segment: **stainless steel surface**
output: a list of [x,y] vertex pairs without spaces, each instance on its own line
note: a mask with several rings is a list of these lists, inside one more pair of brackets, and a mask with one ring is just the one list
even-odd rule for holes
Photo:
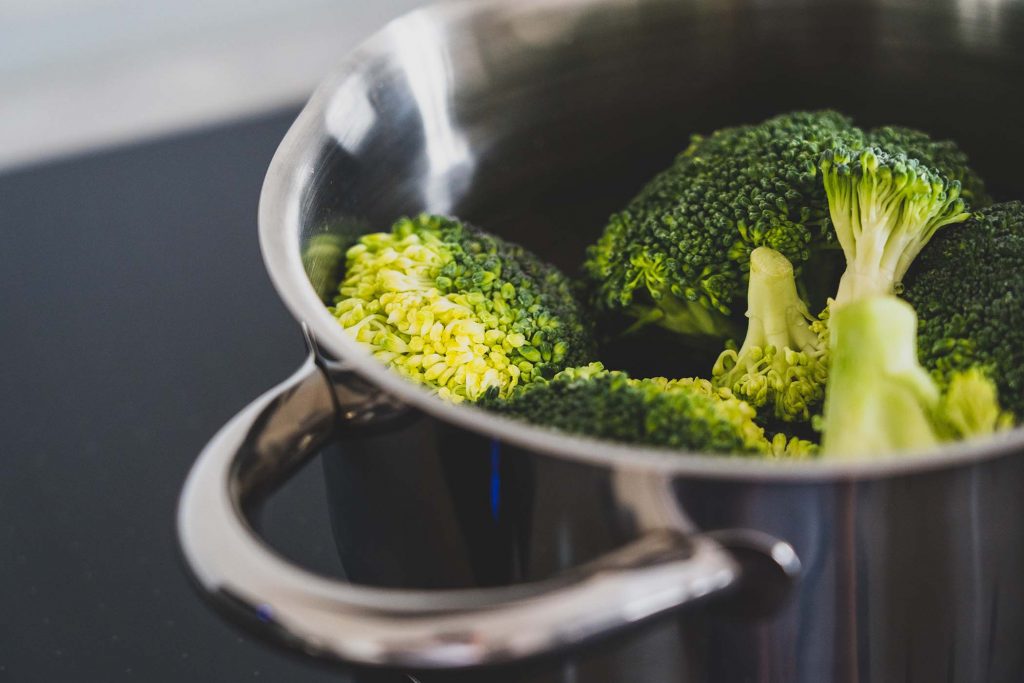
[[[440,583],[466,587],[540,580],[635,539],[649,512],[622,504],[638,481],[655,488],[653,515],[663,520],[668,509],[706,531],[741,528],[788,541],[803,569],[796,592],[774,615],[754,620],[733,609],[681,617],[625,644],[567,657],[561,668],[529,680],[688,681],[1024,681],[1024,585],[1024,432],[924,453],[847,463],[778,463],[633,448],[549,433],[436,399],[379,365],[340,331],[306,280],[300,256],[303,244],[317,232],[381,228],[399,215],[422,210],[453,212],[537,250],[570,269],[607,216],[696,133],[797,108],[835,107],[866,125],[909,124],[961,141],[999,198],[1012,198],[1024,185],[1024,127],[1024,5],[1016,1],[907,3],[896,0],[841,2],[785,0],[775,3],[636,0],[535,0],[511,3],[486,1],[445,5],[406,16],[369,41],[320,88],[289,133],[269,169],[260,208],[260,238],[269,273],[286,304],[331,354],[345,358],[364,379],[415,409],[411,422],[378,439],[355,439],[344,448],[377,455],[357,462],[341,452],[327,459],[339,545],[350,579],[400,588]],[[466,505],[484,484],[463,473],[497,453],[508,485],[495,524],[476,524]],[[394,490],[395,471],[413,462],[422,493]],[[436,540],[454,552],[402,554]],[[387,553],[367,551],[366,539],[386,539]],[[358,488],[361,507],[335,493]],[[492,567],[491,550],[503,552],[504,567]],[[442,680],[439,674],[415,674],[425,683]]]
[[[320,368],[312,357],[293,377],[258,399],[225,426],[201,454],[186,483],[179,508],[178,527],[183,554],[193,576],[213,600],[305,652],[349,662],[406,667],[453,668],[518,660],[572,645],[720,593],[736,584],[739,569],[729,554],[714,540],[693,534],[670,497],[658,496],[666,481],[643,474],[618,473],[617,510],[634,514],[642,533],[636,540],[572,571],[545,581],[502,588],[455,591],[397,591],[332,581],[293,566],[266,547],[252,531],[243,512],[275,482],[279,482],[338,429],[344,433],[365,422],[380,424],[380,394],[368,393],[359,401],[339,406],[336,394],[350,394],[352,381],[343,370],[332,374]],[[365,418],[376,409],[377,419]]]
[[[453,212],[534,248],[563,265],[575,266],[607,217],[655,170],[665,166],[693,133],[803,107],[836,107],[868,124],[901,123],[955,137],[1009,189],[1024,178],[997,153],[1024,142],[1017,122],[1018,84],[1024,80],[1024,3],[1002,0],[988,14],[971,3],[936,2],[913,7],[898,1],[849,3],[785,1],[768,5],[660,0],[530,0],[514,3],[487,1],[449,3],[407,14],[368,41],[320,86],[284,140],[269,169],[260,204],[260,242],[272,281],[293,314],[309,325],[325,349],[354,363],[356,371],[408,404],[447,422],[499,436],[505,441],[563,457],[710,476],[829,479],[838,476],[879,476],[992,458],[1024,447],[1024,428],[1000,438],[947,447],[924,454],[847,462],[767,462],[755,459],[716,459],[560,435],[439,399],[373,360],[363,347],[343,333],[307,281],[301,259],[302,245],[316,232],[388,225],[395,217],[420,210]],[[988,134],[998,129],[1000,137],[993,147]]]

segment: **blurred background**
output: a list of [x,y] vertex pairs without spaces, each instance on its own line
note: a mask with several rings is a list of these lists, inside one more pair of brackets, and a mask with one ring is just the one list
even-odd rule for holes
[[185,128],[205,125],[303,101],[325,72],[359,40],[395,16],[424,3],[419,0],[1,0],[0,5],[0,169]]
[[[225,623],[195,596],[179,563],[173,527],[176,500],[187,472],[205,442],[241,407],[295,370],[305,354],[301,335],[271,287],[258,250],[255,213],[264,173],[277,146],[315,84],[361,40],[420,1],[403,0],[0,0],[0,445],[0,681],[20,683],[70,681],[120,682],[345,681],[345,676],[266,648]],[[328,525],[319,468],[310,467],[272,500],[264,518],[265,534],[281,551],[317,571],[337,573],[339,564]]]

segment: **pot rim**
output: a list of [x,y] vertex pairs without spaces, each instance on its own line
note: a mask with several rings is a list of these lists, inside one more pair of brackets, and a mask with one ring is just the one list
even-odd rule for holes
[[[842,460],[775,460],[755,457],[721,456],[646,446],[636,446],[565,433],[492,414],[471,405],[449,403],[379,363],[361,344],[347,337],[327,310],[308,281],[302,262],[300,246],[303,189],[317,173],[316,162],[322,144],[329,136],[325,122],[328,103],[340,84],[360,70],[360,66],[389,51],[396,25],[428,17],[433,22],[450,23],[464,15],[511,10],[500,0],[457,0],[420,8],[396,18],[356,48],[318,87],[284,137],[269,166],[260,196],[258,222],[261,250],[268,273],[280,297],[296,320],[307,323],[319,345],[351,365],[352,370],[404,403],[442,421],[540,453],[613,468],[642,469],[701,478],[806,481],[870,479],[969,465],[1024,450],[1024,426],[989,438],[955,443],[923,452],[907,452],[868,459]],[[547,0],[530,0],[514,5],[515,12],[551,7]],[[571,0],[559,7],[596,3],[591,0]],[[618,4],[617,0],[598,0],[604,4]]]

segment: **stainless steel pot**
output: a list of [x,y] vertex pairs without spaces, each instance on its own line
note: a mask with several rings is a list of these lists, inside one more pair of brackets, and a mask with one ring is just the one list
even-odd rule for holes
[[[316,656],[372,668],[414,671],[417,680],[674,681],[1024,681],[1024,432],[933,452],[857,462],[762,462],[629,447],[547,432],[439,400],[381,367],[342,333],[319,299],[302,265],[303,245],[320,232],[381,228],[400,215],[423,210],[455,213],[517,241],[572,269],[607,217],[696,133],[797,108],[835,107],[865,124],[902,123],[960,140],[998,197],[1019,196],[1024,184],[1024,96],[1024,4],[1002,0],[914,3],[901,2],[577,0],[484,1],[436,6],[404,16],[366,43],[317,91],[283,142],[269,169],[260,205],[260,236],[267,267],[283,300],[316,340],[310,360],[297,374],[247,407],[212,440],[195,465],[182,494],[177,524],[184,557],[202,592],[224,611],[271,640]],[[318,449],[330,444],[325,463],[342,560],[352,584],[334,581],[290,565],[261,542],[246,522],[248,509]],[[537,664],[478,673],[472,667],[515,663],[544,655]],[[606,635],[594,649],[571,649]]]

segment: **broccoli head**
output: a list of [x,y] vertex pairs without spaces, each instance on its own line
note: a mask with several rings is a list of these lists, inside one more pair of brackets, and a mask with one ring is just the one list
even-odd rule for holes
[[967,154],[952,140],[935,140],[924,132],[909,128],[896,126],[886,126],[873,129],[868,134],[868,141],[870,145],[906,155],[933,169],[938,173],[961,184],[961,197],[973,208],[978,209],[991,204],[991,199],[985,189],[984,183],[980,176],[970,168]]
[[857,151],[838,145],[822,153],[820,165],[835,233],[846,257],[846,265],[833,306],[841,306],[861,298],[894,293],[913,260],[938,229],[950,224],[964,221],[969,215],[961,198],[959,181],[951,180],[915,159],[870,147]]
[[728,389],[716,389],[709,381],[701,379],[631,378],[624,372],[605,370],[599,362],[584,367],[567,369],[550,380],[521,387],[505,400],[493,393],[480,404],[486,409],[563,431],[623,442],[652,445],[710,453],[759,454],[777,457],[805,457],[814,453],[815,445],[779,434],[771,440],[766,439],[762,428],[754,422],[755,410],[747,403],[733,396]]
[[[749,254],[761,245],[780,251],[799,272],[806,261],[837,246],[829,203],[836,203],[842,221],[851,222],[843,195],[834,200],[826,193],[828,182],[822,183],[821,156],[833,149],[828,168],[835,175],[858,172],[857,164],[834,160],[849,150],[885,149],[885,161],[875,170],[883,176],[891,171],[888,158],[914,160],[902,171],[921,171],[925,175],[903,189],[906,199],[927,180],[929,200],[944,190],[948,198],[954,185],[964,200],[980,206],[989,201],[980,178],[969,168],[965,154],[953,142],[934,140],[918,130],[888,126],[867,131],[855,127],[849,118],[832,111],[786,113],[758,124],[721,129],[706,137],[694,136],[689,147],[665,170],[648,183],[624,210],[611,216],[599,240],[589,250],[584,269],[594,288],[595,308],[600,312],[617,312],[636,318],[639,324],[655,323],[687,336],[727,338],[735,334],[730,317],[745,292]],[[906,202],[894,229],[911,227],[927,198]],[[892,202],[896,195],[868,196],[866,185],[859,187],[869,201]],[[951,198],[949,210],[955,215],[957,198]],[[941,188],[930,189],[942,177]]]
[[916,309],[921,321],[918,342],[921,361],[942,387],[948,386],[954,373],[977,367],[995,382],[1003,404],[1018,417],[1024,416],[1024,277],[1024,202],[1009,202],[995,205],[976,213],[965,223],[943,231],[925,249],[907,275],[903,295]]
[[740,350],[728,349],[720,355],[712,371],[714,386],[728,388],[738,397],[758,408],[767,405],[774,417],[784,421],[809,420],[812,409],[822,401],[827,377],[827,334],[824,324],[813,318],[797,292],[792,265],[782,254],[767,247],[759,247],[751,253],[747,304],[748,330]]
[[999,406],[995,386],[978,371],[969,371],[954,377],[945,395],[917,359],[917,318],[912,306],[892,295],[861,298],[831,312],[831,366],[824,407],[822,452],[825,457],[846,458],[879,455],[901,450],[924,450],[945,441],[986,435],[1008,426],[1008,421]]
[[647,322],[653,322],[687,335],[729,336],[733,331],[727,317],[744,294],[750,253],[759,246],[771,247],[797,265],[809,259],[814,244],[828,242],[828,207],[817,166],[821,152],[839,142],[856,146],[864,143],[864,133],[838,112],[793,112],[753,125],[722,129],[706,137],[694,136],[689,147],[679,155],[672,166],[654,178],[623,211],[613,215],[598,242],[590,248],[584,269],[596,288],[596,305],[600,310],[625,312]]
[[592,360],[592,337],[568,279],[554,267],[543,262],[524,249],[452,218],[423,215],[398,220],[389,232],[364,235],[346,252],[346,269],[331,311],[349,335],[371,348],[375,357],[412,379],[436,389],[440,395],[453,401],[476,400],[491,388],[506,397],[514,387],[554,375],[558,370]]

